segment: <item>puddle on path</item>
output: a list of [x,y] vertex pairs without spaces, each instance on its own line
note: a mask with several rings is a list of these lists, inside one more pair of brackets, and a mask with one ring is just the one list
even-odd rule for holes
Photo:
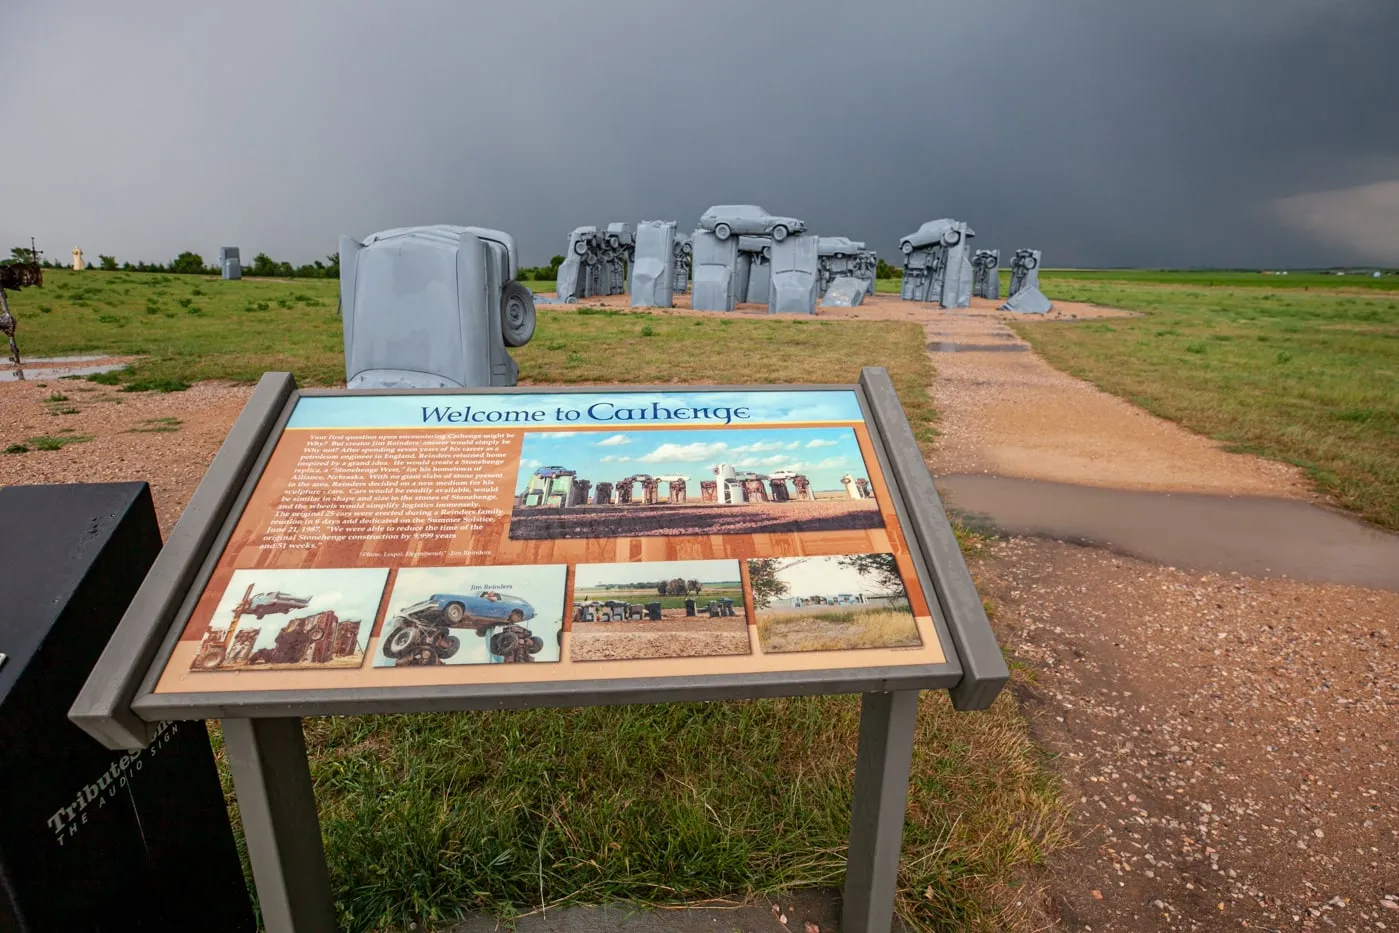
[[1399,591],[1399,535],[1386,533],[1344,515],[1306,503],[1272,498],[1126,491],[976,474],[940,476],[936,481],[950,511],[972,528],[1093,545],[1171,566],[1204,571],[1236,572],[1257,577],[1278,576]]
[[25,360],[23,367],[17,369],[12,366],[0,370],[0,382],[28,381],[33,382],[58,379],[70,376],[84,376],[121,370],[127,367],[127,363],[115,363],[87,366],[66,366],[58,367],[42,365],[57,362],[81,361],[106,358],[99,356],[94,357],[58,357],[46,359]]
[[1026,352],[1030,349],[1028,345],[1019,343],[993,344],[974,344],[951,342],[929,342],[926,348],[931,352]]

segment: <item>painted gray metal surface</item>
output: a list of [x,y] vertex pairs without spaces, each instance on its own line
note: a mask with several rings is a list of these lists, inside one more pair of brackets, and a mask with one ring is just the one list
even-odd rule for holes
[[989,299],[999,299],[999,250],[976,250],[971,261],[974,271],[973,288],[973,296]]
[[837,278],[856,276],[861,254],[865,246],[864,242],[853,241],[846,237],[818,237],[818,294],[823,297]]
[[1016,251],[1012,261],[1009,298],[999,309],[1025,313],[1042,314],[1052,310],[1052,304],[1038,287],[1038,275],[1041,262],[1041,252],[1037,250],[1021,249]]
[[861,305],[866,295],[866,281],[851,276],[844,276],[834,280],[821,300],[821,307],[856,307]]
[[771,237],[775,240],[785,239],[788,235],[798,235],[807,231],[805,222],[796,218],[773,215],[757,205],[717,205],[711,207],[702,214],[699,223],[699,228],[713,233],[721,240],[733,236],[754,235]]
[[519,368],[506,349],[528,341],[511,338],[527,318],[527,332],[533,334],[533,294],[512,279],[517,269],[516,247],[510,234],[479,227],[436,225],[383,231],[367,237],[362,243],[342,235],[340,242],[340,275],[347,386],[352,389],[385,388],[456,388],[473,385],[514,386]]
[[810,235],[792,235],[779,242],[774,242],[772,251],[769,313],[815,314],[819,281],[818,237]]
[[946,308],[968,307],[970,303],[974,275],[971,264],[970,239],[976,235],[965,222],[943,218],[922,224],[919,230],[902,238],[899,246],[904,256],[905,272],[901,296],[904,300],[936,301]]
[[1011,279],[1009,284],[1008,295],[1012,297],[1025,288],[1038,287],[1038,274],[1041,261],[1041,251],[1029,249],[1018,249],[1012,258],[1011,269]]
[[674,238],[674,251],[673,262],[675,277],[673,288],[673,294],[684,294],[689,290],[690,276],[692,261],[693,247],[691,235],[677,231]]
[[221,247],[219,251],[218,261],[221,266],[230,259],[240,261],[240,252],[238,247]]
[[239,280],[242,276],[242,271],[240,263],[237,259],[227,259],[221,262],[221,277],[226,280]]
[[866,296],[874,296],[876,289],[876,282],[878,267],[878,257],[876,251],[869,249],[862,249],[857,264],[857,276],[866,282]]
[[1044,314],[1052,310],[1053,305],[1037,286],[1022,288],[1003,304],[999,309],[1022,313]]
[[696,229],[691,239],[693,249],[692,290],[691,307],[696,310],[723,311],[733,311],[736,303],[735,276],[739,239],[733,235],[721,241],[710,231]]
[[889,933],[892,924],[919,696],[917,690],[891,693],[868,693],[862,696],[841,929],[845,933]]
[[642,221],[637,227],[635,238],[635,251],[631,266],[631,307],[658,307],[667,308],[673,306],[673,291],[675,279],[675,259],[674,238],[676,225],[674,221]]
[[219,553],[213,547],[232,508],[252,488],[248,478],[257,476],[271,449],[269,441],[296,387],[290,373],[265,373],[217,453],[70,710],[69,718],[108,748],[133,750],[146,747],[153,737],[154,724],[139,717],[130,708],[149,670],[206,563],[205,579]]
[[859,380],[877,424],[883,425],[882,438],[894,477],[911,512],[911,527],[930,570],[934,590],[963,670],[963,680],[949,692],[954,705],[959,710],[987,709],[1009,678],[1009,672],[921,451],[906,418],[897,417],[903,409],[886,370],[866,366]]
[[338,927],[319,826],[317,809],[300,718],[255,719],[226,719],[221,723],[228,761],[266,933],[335,933]]
[[735,293],[737,302],[766,304],[769,296],[770,280],[770,260],[773,240],[768,236],[744,235],[739,238],[739,249],[736,268]]

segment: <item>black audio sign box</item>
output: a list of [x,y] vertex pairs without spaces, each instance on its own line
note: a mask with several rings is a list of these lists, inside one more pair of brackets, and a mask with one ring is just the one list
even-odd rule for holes
[[206,728],[202,722],[168,722],[150,746],[138,752],[113,753],[68,721],[67,713],[162,544],[150,491],[144,483],[6,487],[0,490],[0,783],[0,931],[94,933],[113,931],[202,931],[236,933],[254,930],[254,922]]

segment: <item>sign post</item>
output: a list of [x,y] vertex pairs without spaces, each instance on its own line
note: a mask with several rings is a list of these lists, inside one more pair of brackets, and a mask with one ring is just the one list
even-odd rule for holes
[[890,928],[919,690],[947,689],[958,709],[985,709],[1009,676],[887,372],[866,368],[858,385],[350,392],[297,390],[288,374],[265,375],[69,715],[112,748],[140,748],[162,718],[221,718],[268,931],[332,931],[334,916],[300,721],[305,716],[640,703],[843,693],[863,693],[844,929],[880,933]]

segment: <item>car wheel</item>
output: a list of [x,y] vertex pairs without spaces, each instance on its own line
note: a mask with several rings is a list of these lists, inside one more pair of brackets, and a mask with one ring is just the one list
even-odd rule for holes
[[957,245],[961,240],[961,232],[956,230],[948,230],[943,235],[941,239],[942,244],[947,247],[952,247]]
[[908,241],[903,241],[900,246],[901,252],[905,255],[909,255],[913,253],[914,249],[913,244]]
[[529,641],[529,653],[536,654],[543,650],[542,649],[544,644],[542,639],[537,636],[532,636]]
[[490,643],[490,649],[493,654],[500,656],[506,656],[514,652],[518,646],[518,636],[512,632],[500,632],[492,637]]
[[727,240],[731,234],[731,229],[729,225],[724,223],[717,223],[713,231],[716,238],[722,241]]
[[460,647],[460,640],[455,636],[448,636],[440,640],[436,650],[437,656],[443,660],[445,660],[455,655]]
[[506,284],[501,294],[501,324],[502,338],[507,347],[519,347],[525,345],[532,338],[536,324],[536,316],[533,295],[531,291],[521,283],[512,281]]
[[1038,261],[1032,256],[1026,259],[1023,266],[1028,270],[1034,270],[1038,264]]
[[396,659],[411,649],[417,640],[417,630],[411,626],[400,626],[384,641],[383,652],[387,657]]
[[682,254],[688,256],[692,254],[693,250],[693,246],[691,242],[684,242],[681,246],[681,250]]
[[771,234],[774,241],[779,242],[783,241],[788,235],[788,228],[784,225],[779,224],[774,227]]
[[524,617],[522,610],[516,609],[511,611],[508,617],[509,622],[513,624],[518,624],[523,621]]
[[454,624],[460,623],[465,617],[465,610],[463,604],[456,602],[452,602],[447,605],[444,611],[444,614],[448,621]]
[[582,257],[586,255],[588,251],[588,244],[586,240],[581,239],[574,242],[573,249],[574,253],[580,257]]

